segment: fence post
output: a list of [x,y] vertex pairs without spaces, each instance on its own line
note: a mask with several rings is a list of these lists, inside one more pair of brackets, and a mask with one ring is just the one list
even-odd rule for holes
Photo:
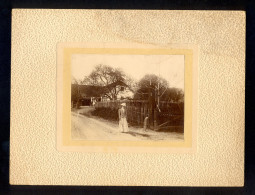
[[153,129],[154,129],[154,115],[155,99],[155,93],[154,91],[150,89],[149,92],[150,90],[149,97],[149,101],[148,99],[149,105],[148,104],[149,109],[149,118],[150,128]]
[[141,121],[140,119],[140,124],[143,125],[143,119],[144,121],[143,113],[144,115],[143,111],[144,106],[143,108],[144,105],[144,102],[141,102],[140,105],[140,117]]
[[138,127],[140,124],[140,113],[139,115],[140,109],[140,108],[139,104],[140,106],[139,102],[137,102],[135,108],[136,108],[136,112]]
[[133,101],[131,104],[131,121],[133,124]]

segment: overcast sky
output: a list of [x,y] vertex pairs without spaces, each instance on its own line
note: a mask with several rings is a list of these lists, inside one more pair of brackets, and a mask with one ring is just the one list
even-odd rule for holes
[[133,78],[138,81],[146,74],[154,74],[159,75],[168,81],[170,87],[175,87],[179,88],[184,89],[184,55],[128,55],[90,54],[73,54],[71,63],[72,65],[72,76],[79,80],[83,80],[84,76],[88,76],[92,71],[95,65],[102,64],[111,66],[117,68],[121,68],[125,73]]

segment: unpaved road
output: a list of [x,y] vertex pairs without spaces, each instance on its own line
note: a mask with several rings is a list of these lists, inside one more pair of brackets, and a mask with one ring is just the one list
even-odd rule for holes
[[[71,117],[72,123],[72,139],[99,140],[130,140],[128,141],[137,140],[168,140],[183,141],[183,134],[179,133],[171,132],[158,132],[150,130],[145,131],[141,128],[136,128],[130,127],[129,132],[125,133],[119,132],[118,124],[113,122],[108,121],[100,118],[90,116],[89,112],[95,108],[92,107],[83,107],[77,111],[73,112]],[[84,116],[84,112],[85,114],[87,116]]]

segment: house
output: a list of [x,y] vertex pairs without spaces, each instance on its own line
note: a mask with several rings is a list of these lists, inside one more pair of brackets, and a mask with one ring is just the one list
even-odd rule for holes
[[[133,92],[128,86],[128,85],[121,81],[117,81],[105,86],[84,85],[76,84],[72,84],[71,86],[72,98],[71,96],[72,105],[74,105],[79,101],[80,105],[85,106],[91,106],[95,104],[95,102],[102,101],[109,101],[113,99],[128,99],[133,98],[134,93]],[[109,92],[111,91],[112,93]]]
[[115,82],[114,82],[106,86],[106,88],[111,89],[116,89],[118,92],[116,96],[117,101],[118,100],[125,99],[132,99],[134,95],[134,92],[133,91],[125,82],[121,81],[117,81]]
[[103,92],[104,90],[102,86],[83,85],[76,84],[72,84],[71,87],[71,93],[72,93],[71,97],[72,105],[76,104],[78,101],[79,100],[80,105],[85,106],[90,106],[96,101],[102,101]]
[[133,89],[132,91],[131,89],[127,87],[128,88],[124,88],[124,90],[120,91],[117,96],[117,100],[129,99],[133,99],[134,95]]

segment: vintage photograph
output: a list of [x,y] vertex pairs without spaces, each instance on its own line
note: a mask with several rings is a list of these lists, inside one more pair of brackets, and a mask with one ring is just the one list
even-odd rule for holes
[[73,54],[71,58],[71,137],[75,140],[126,140],[131,141],[148,140],[155,141],[160,140],[175,141],[184,140],[184,68],[185,55],[129,55],[107,54]]

